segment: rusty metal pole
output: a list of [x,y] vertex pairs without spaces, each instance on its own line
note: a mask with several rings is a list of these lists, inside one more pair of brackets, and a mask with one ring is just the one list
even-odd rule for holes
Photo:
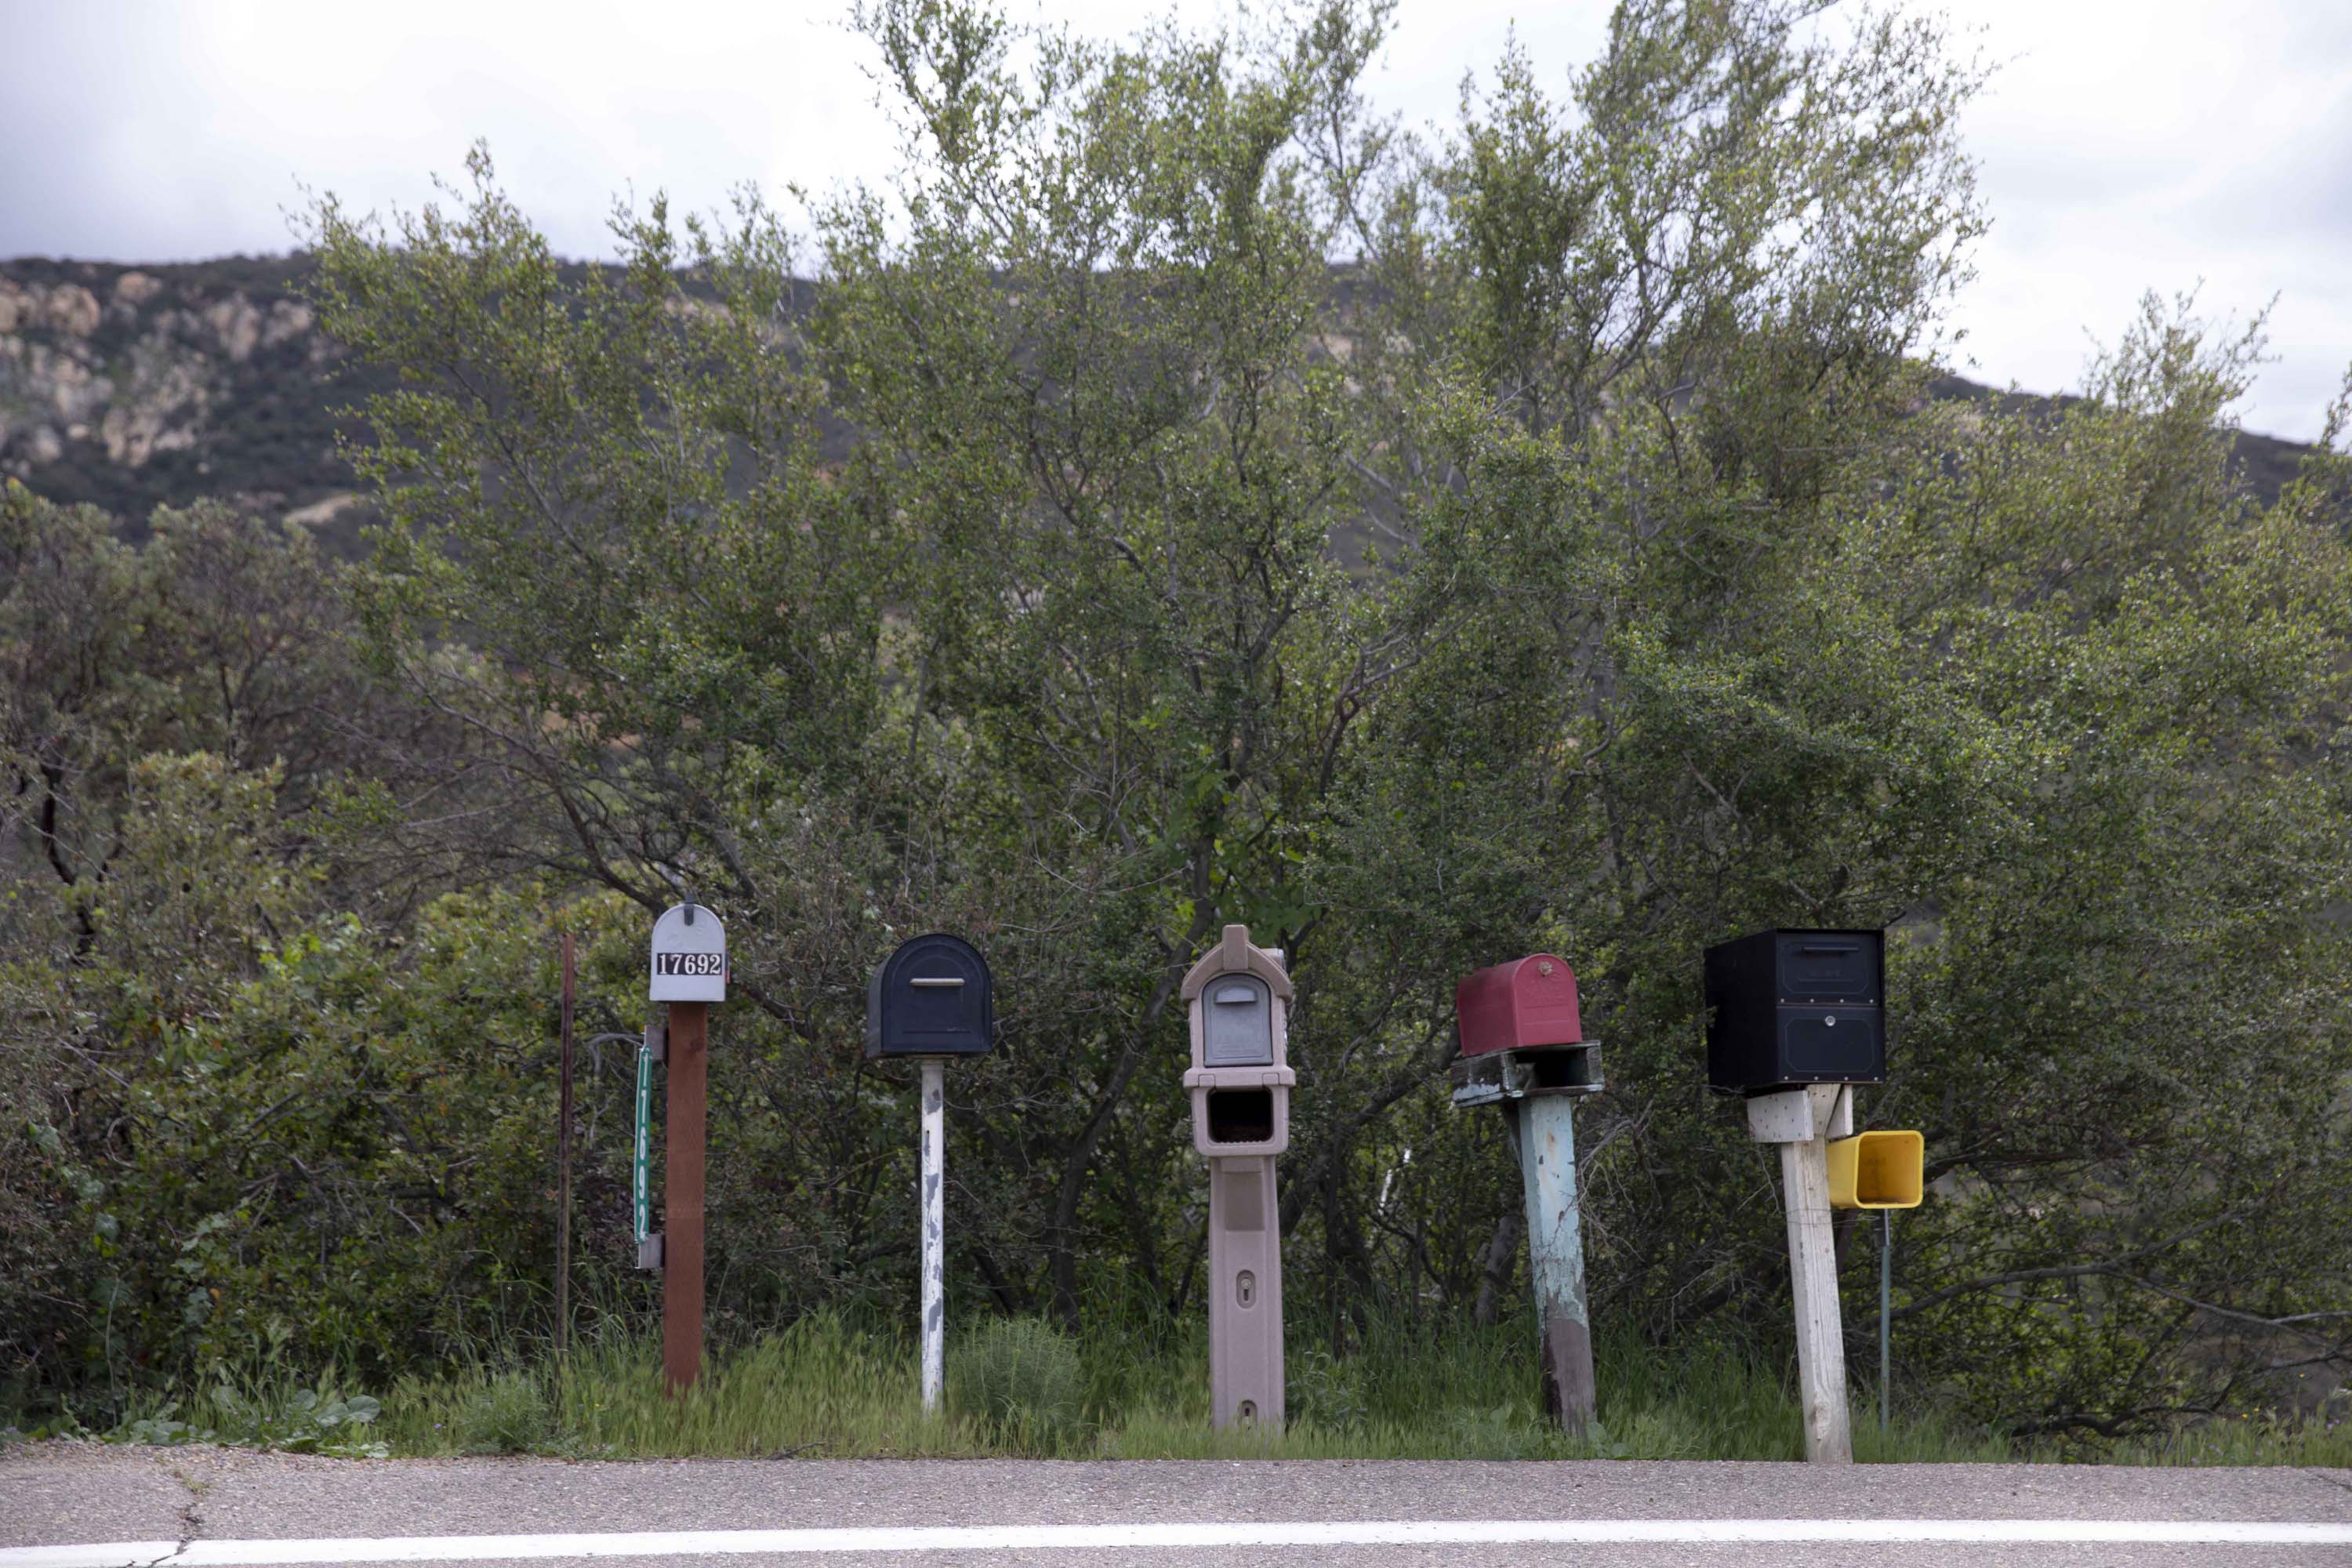
[[670,1002],[667,1056],[664,1267],[664,1363],[667,1384],[673,1393],[684,1393],[698,1377],[702,1349],[704,1299],[704,1218],[708,1004],[698,1002]]
[[556,1307],[555,1344],[559,1356],[568,1352],[572,1196],[571,1138],[573,1117],[573,1046],[575,981],[574,934],[567,931],[561,936],[561,1009],[559,1062],[559,1123],[557,1132],[558,1193],[555,1281]]

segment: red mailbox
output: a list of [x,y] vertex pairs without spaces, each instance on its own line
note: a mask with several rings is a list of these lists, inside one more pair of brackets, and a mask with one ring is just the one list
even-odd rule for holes
[[1466,1056],[1518,1048],[1582,1043],[1578,993],[1573,973],[1563,960],[1546,952],[1479,970],[1459,982],[1456,997],[1461,1051]]

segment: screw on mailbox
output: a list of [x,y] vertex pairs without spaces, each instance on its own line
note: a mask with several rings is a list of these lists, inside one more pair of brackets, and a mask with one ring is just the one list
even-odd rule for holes
[[[707,1103],[707,1035],[709,1005],[725,1000],[727,977],[725,931],[718,917],[698,921],[691,895],[656,918],[650,947],[648,1000],[668,1005],[665,1056],[668,1079],[665,1184],[665,1230],[650,1250],[645,1221],[638,1219],[639,1265],[645,1268],[650,1251],[662,1268],[664,1300],[664,1363],[666,1382],[673,1393],[682,1392],[698,1378],[702,1351],[704,1293],[703,1263]],[[649,1102],[651,1048],[640,1055],[640,1115]]]
[[1539,953],[1478,970],[1456,986],[1456,1014],[1461,1054],[1452,1068],[1454,1107],[1496,1105],[1520,1164],[1546,1407],[1566,1431],[1582,1432],[1595,1417],[1596,1398],[1581,1240],[1572,1110],[1574,1100],[1602,1089],[1598,1044],[1584,1039],[1574,971],[1554,954]]
[[918,1062],[920,1127],[919,1190],[921,1400],[926,1414],[938,1411],[943,1383],[945,1310],[944,1060],[951,1057],[984,1055],[993,1047],[992,986],[986,961],[972,944],[947,933],[930,933],[907,941],[877,967],[869,984],[866,1054],[869,1058],[908,1058]]
[[[1850,1463],[1852,1441],[1831,1212],[1834,1208],[1910,1206],[1917,1202],[1922,1142],[1917,1132],[1854,1132],[1853,1087],[1885,1081],[1885,933],[1871,930],[1770,930],[1714,945],[1705,954],[1708,1074],[1714,1088],[1743,1093],[1752,1139],[1780,1145],[1808,1461]],[[1891,1251],[1891,1226],[1882,1222],[1882,1426],[1885,1420],[1889,1292],[1883,1272]]]

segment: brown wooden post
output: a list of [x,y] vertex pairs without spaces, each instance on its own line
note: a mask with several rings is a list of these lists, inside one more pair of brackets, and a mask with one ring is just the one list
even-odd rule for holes
[[555,1342],[559,1355],[568,1351],[570,1240],[572,1205],[571,1137],[573,1116],[573,1043],[575,974],[574,936],[568,930],[561,936],[561,992],[559,1067],[559,1123],[557,1132],[558,1197],[555,1279],[556,1308]]
[[664,1366],[667,1385],[673,1393],[684,1393],[698,1377],[703,1341],[705,1146],[707,1090],[707,1003],[675,1002],[668,1004],[664,1267]]

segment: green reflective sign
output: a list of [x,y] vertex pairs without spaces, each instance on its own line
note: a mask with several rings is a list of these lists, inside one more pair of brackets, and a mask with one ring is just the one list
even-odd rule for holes
[[638,1052],[633,1167],[633,1196],[635,1239],[641,1245],[649,1234],[650,1204],[649,1195],[649,1130],[654,1055],[648,1047],[641,1045]]

